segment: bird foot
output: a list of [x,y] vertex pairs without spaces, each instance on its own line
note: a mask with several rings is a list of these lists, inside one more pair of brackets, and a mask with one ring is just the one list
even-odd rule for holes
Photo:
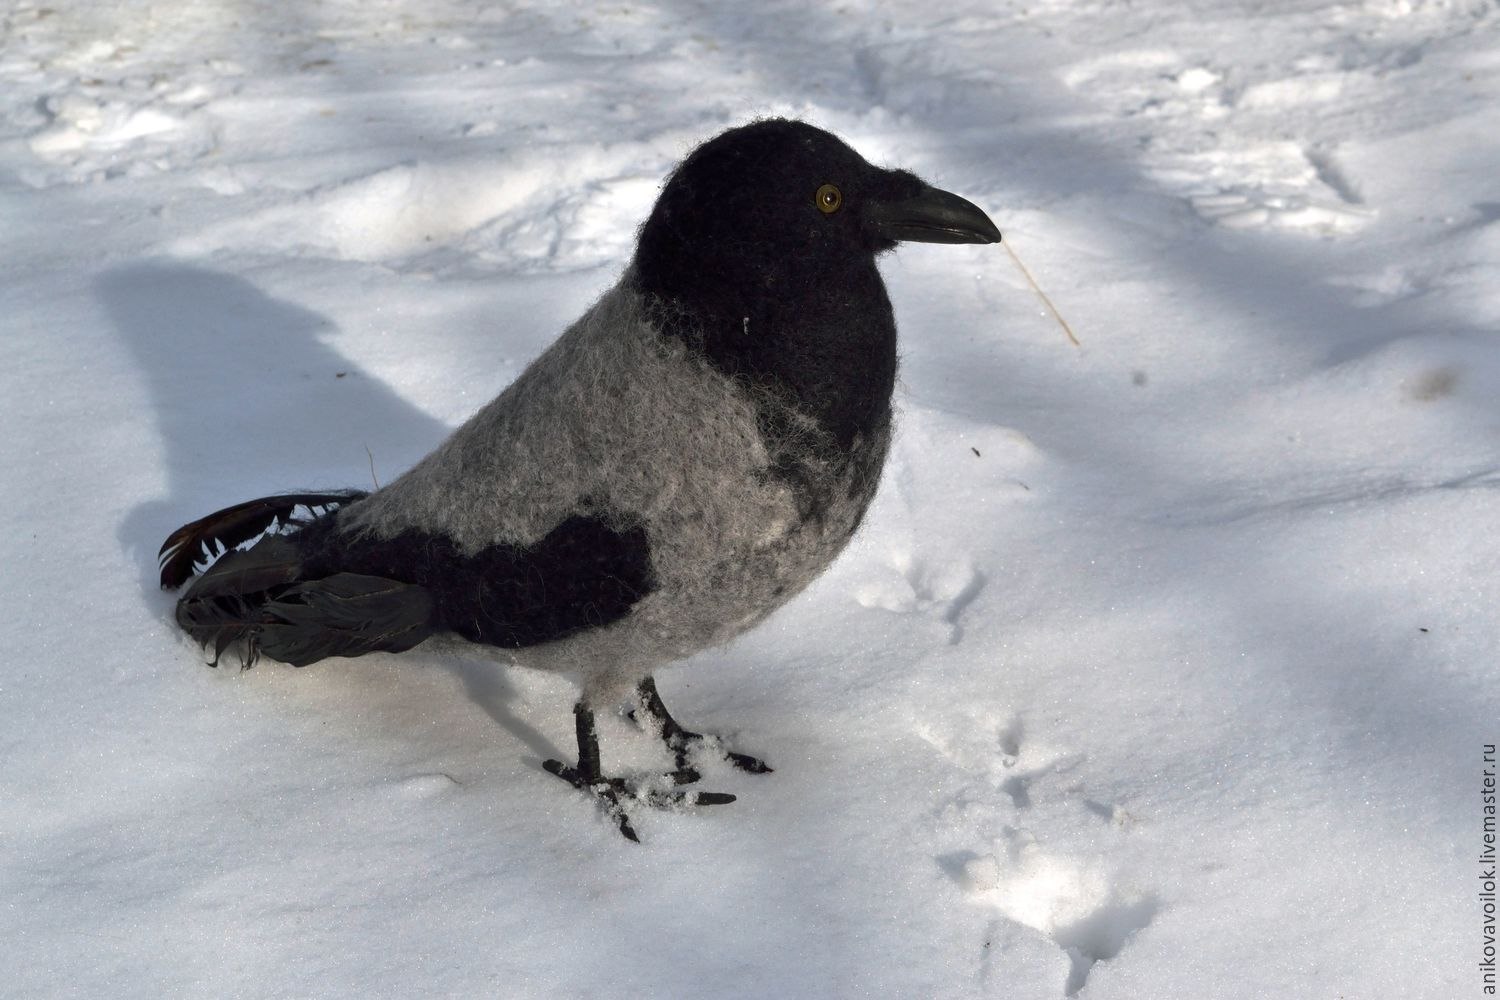
[[[587,774],[556,759],[550,759],[543,762],[544,769],[579,789],[594,796],[625,838],[638,844],[639,838],[630,821],[625,804],[632,800],[655,808],[666,809],[725,804],[735,801],[736,797],[728,793],[689,791],[661,787],[659,781],[633,785],[622,779]],[[664,779],[675,786],[699,781],[700,775],[690,767],[663,775]]]
[[722,738],[683,730],[666,739],[666,744],[673,752],[679,770],[694,770],[686,763],[690,757],[702,753],[711,754],[719,757],[738,769],[748,773],[761,774],[770,773],[774,770],[760,758],[727,749]]
[[603,775],[593,712],[584,702],[574,705],[576,735],[579,752],[578,765],[569,766],[556,759],[543,761],[544,769],[579,789],[593,795],[629,841],[639,842],[626,809],[626,803],[632,801],[661,809],[724,804],[735,801],[735,796],[727,793],[682,791],[671,786],[687,784],[700,780],[700,774],[680,761],[677,769],[654,781],[633,784]]
[[663,702],[652,678],[648,677],[637,688],[641,707],[628,711],[627,716],[645,729],[655,731],[673,754],[678,772],[695,771],[688,763],[690,757],[703,753],[711,754],[748,773],[761,774],[772,773],[773,769],[760,758],[727,749],[722,738],[689,730],[685,728],[673,718]]

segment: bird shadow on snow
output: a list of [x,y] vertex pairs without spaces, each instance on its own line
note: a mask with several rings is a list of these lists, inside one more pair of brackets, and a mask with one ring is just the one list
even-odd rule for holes
[[[450,428],[406,401],[329,342],[338,327],[322,314],[266,295],[244,278],[169,260],[127,264],[98,276],[94,291],[138,364],[158,423],[165,493],[126,512],[117,529],[118,542],[138,567],[143,603],[165,617],[171,600],[158,589],[156,549],[171,530],[210,511],[252,497],[302,489],[372,485],[373,452],[384,469],[403,470],[445,437]],[[541,757],[559,756],[546,738],[509,711],[517,694],[499,664],[443,655],[431,659],[458,677],[471,700],[523,745]]]
[[447,433],[441,423],[410,405],[327,342],[337,326],[319,313],[267,296],[244,278],[172,262],[149,262],[115,268],[96,279],[96,291],[120,336],[133,352],[150,393],[162,448],[166,495],[135,507],[120,524],[119,541],[140,567],[143,592],[157,593],[155,549],[167,533],[186,521],[240,500],[289,490],[372,485],[368,447],[388,456],[393,447],[404,453],[431,446]]

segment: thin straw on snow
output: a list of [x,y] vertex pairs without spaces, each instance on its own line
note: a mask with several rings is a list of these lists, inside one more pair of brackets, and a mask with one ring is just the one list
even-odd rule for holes
[[1060,325],[1070,341],[1076,347],[1081,348],[1081,343],[1050,299],[1040,287],[1030,272],[1014,251],[1009,237],[1000,243],[1006,250],[1027,281]]

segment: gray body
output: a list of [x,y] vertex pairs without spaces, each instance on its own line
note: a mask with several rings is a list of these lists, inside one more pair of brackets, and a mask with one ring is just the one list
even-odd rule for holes
[[[511,385],[404,476],[340,512],[339,529],[389,540],[409,528],[448,536],[467,555],[499,543],[526,548],[571,515],[588,514],[645,528],[656,588],[619,621],[519,651],[480,646],[507,661],[578,677],[586,704],[622,699],[656,668],[731,639],[758,623],[816,578],[849,542],[874,494],[889,442],[889,410],[875,433],[861,438],[843,455],[818,446],[820,430],[791,404],[723,374],[682,341],[661,335],[650,302],[634,290],[629,272]],[[773,451],[795,464],[798,480],[833,498],[816,517],[805,517],[795,488],[771,470]],[[775,422],[803,440],[767,442],[756,412],[782,406],[786,419]]]

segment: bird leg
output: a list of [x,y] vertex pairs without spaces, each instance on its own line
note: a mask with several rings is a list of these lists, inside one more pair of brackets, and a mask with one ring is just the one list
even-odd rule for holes
[[719,738],[687,730],[672,717],[662,700],[653,678],[648,675],[638,686],[637,690],[644,713],[668,748],[673,752],[679,780],[685,783],[696,780],[699,774],[687,764],[689,755],[695,747],[710,746],[734,766],[749,773],[769,773],[774,769],[758,758],[726,749]]
[[735,800],[735,796],[729,793],[670,791],[653,788],[633,788],[622,779],[603,776],[594,713],[585,703],[579,702],[574,705],[575,725],[578,748],[578,766],[571,767],[553,758],[543,762],[544,769],[581,790],[594,795],[625,838],[638,843],[639,839],[631,824],[622,800],[633,799],[658,808],[682,806],[725,804]]

